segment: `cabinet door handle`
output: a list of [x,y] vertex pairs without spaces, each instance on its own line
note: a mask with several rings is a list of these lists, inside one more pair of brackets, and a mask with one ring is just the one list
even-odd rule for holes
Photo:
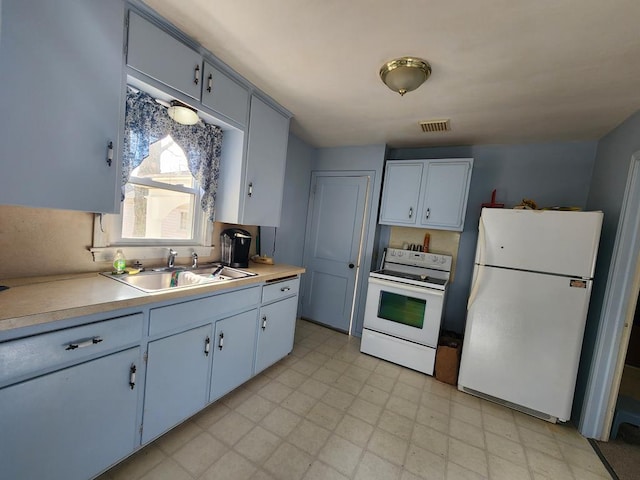
[[224,339],[224,333],[220,333],[219,338],[218,346],[219,350],[221,350],[223,349]]
[[73,350],[81,348],[83,348],[94,345],[102,342],[104,340],[100,337],[99,336],[80,342],[67,344],[69,345],[64,349],[67,350]]
[[262,320],[262,327],[261,325],[262,330],[265,330],[267,325],[267,316],[265,315],[263,315]]
[[251,181],[248,186],[248,196],[251,197],[252,197],[253,189],[253,184]]
[[409,210],[409,219],[411,219],[413,215],[413,207],[410,207]]
[[204,350],[205,356],[208,356],[210,352],[210,338],[208,335],[205,340],[205,345]]
[[210,93],[211,93],[213,84],[213,78],[211,72],[208,77],[208,82],[206,90]]
[[130,368],[129,377],[129,385],[132,390],[134,389],[136,381],[136,369],[137,371],[135,364],[132,364]]
[[281,290],[281,292],[286,292],[291,290],[291,288],[287,286],[288,287],[283,287],[279,290]]
[[196,65],[194,71],[194,82],[197,86],[199,82],[200,66],[198,65]]
[[107,146],[107,157],[106,161],[108,166],[110,167],[112,165],[113,157],[113,151],[114,151],[113,147],[113,143],[114,142],[110,141]]
[[429,219],[430,215],[430,210],[428,207],[426,211],[426,217],[424,218]]

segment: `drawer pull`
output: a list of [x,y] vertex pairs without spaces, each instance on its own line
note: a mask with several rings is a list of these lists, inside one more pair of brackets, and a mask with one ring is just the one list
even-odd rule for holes
[[129,383],[131,389],[133,390],[135,386],[136,380],[136,367],[133,363],[130,368],[130,372]]
[[208,356],[210,352],[210,338],[208,335],[205,340],[205,346],[204,350],[205,356]]
[[262,330],[265,330],[267,325],[267,316],[265,315],[263,315],[262,320],[262,327],[261,325]]
[[291,288],[287,286],[288,287],[283,287],[279,290],[281,290],[281,292],[286,292],[291,290]]
[[194,71],[194,82],[197,86],[199,82],[200,72],[200,66],[198,65],[196,65]]
[[208,77],[208,84],[207,89],[206,87],[207,92],[211,93],[213,84],[213,80],[211,72]]
[[220,351],[221,350],[223,349],[224,339],[224,333],[220,333],[219,337],[219,341],[218,345]]
[[71,343],[64,349],[67,350],[73,350],[86,347],[100,343],[104,340],[103,339],[99,337],[93,337],[92,339],[86,340],[82,342],[75,343]]

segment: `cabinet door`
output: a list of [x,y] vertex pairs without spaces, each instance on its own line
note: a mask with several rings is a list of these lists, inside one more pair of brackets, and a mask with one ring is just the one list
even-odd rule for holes
[[11,386],[0,390],[0,462],[3,479],[22,479],[81,480],[93,477],[114,463],[132,452],[137,444],[136,410],[141,389],[139,385],[129,386],[131,365],[137,366],[140,355],[139,348],[133,348]]
[[250,311],[216,322],[215,327],[214,341],[212,345],[213,361],[210,401],[216,400],[251,378],[253,372],[256,334],[257,326],[256,319],[258,310],[254,309]]
[[284,183],[289,124],[289,119],[278,112],[261,100],[254,96],[251,100],[251,105],[246,163],[246,175],[244,203],[244,214],[241,223],[250,225],[273,226],[279,226]]
[[421,213],[421,225],[428,228],[462,231],[464,222],[471,172],[471,159],[456,160],[428,161],[426,168],[426,178],[424,184],[424,201]]
[[423,168],[423,163],[402,163],[388,162],[386,166],[386,170],[383,187],[382,200],[379,223],[383,224],[398,225],[415,225],[418,212],[418,206]]
[[249,94],[248,90],[208,63],[204,62],[204,70],[202,96],[202,104],[210,108],[243,126],[246,126],[249,106]]
[[[120,118],[124,111],[122,94],[124,86],[123,69],[124,7],[123,1],[86,0],[80,2],[76,0],[3,0],[0,4],[0,113],[0,157],[4,171],[0,178],[0,203],[99,212],[114,212],[119,210],[119,194]],[[108,165],[109,143],[112,147],[113,161]]]
[[202,59],[201,55],[143,18],[134,12],[129,12],[129,22],[127,56],[127,64],[133,68],[195,99],[200,100],[202,73]]
[[211,354],[211,324],[194,329],[149,343],[145,392],[142,441],[145,443],[153,439],[204,407],[208,398],[208,384]]
[[256,374],[273,364],[284,357],[291,352],[293,348],[298,299],[299,297],[295,296],[263,307],[260,310],[258,329],[258,341],[257,346],[255,372]]

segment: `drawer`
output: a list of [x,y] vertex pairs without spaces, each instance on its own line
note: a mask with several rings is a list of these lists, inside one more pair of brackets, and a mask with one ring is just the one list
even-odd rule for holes
[[157,308],[151,310],[150,317],[149,335],[153,336],[165,332],[172,331],[185,326],[204,323],[224,317],[231,313],[238,313],[244,310],[248,310],[260,302],[260,286],[220,294],[205,298]]
[[0,343],[0,384],[9,383],[10,379],[22,379],[31,373],[38,374],[40,370],[59,365],[67,365],[71,362],[76,363],[102,352],[110,351],[116,348],[141,341],[142,335],[143,313],[131,315],[28,337],[16,340]]
[[275,282],[263,286],[262,295],[262,303],[265,303],[298,294],[300,281],[299,277],[289,279]]

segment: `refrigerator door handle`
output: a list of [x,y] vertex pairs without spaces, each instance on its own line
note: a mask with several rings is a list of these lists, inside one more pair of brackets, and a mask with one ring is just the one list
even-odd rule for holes
[[484,257],[485,259],[485,251],[486,247],[485,230],[484,221],[481,215],[479,223],[479,228],[477,248],[477,254],[476,263],[483,265],[485,264]]
[[480,286],[482,274],[485,267],[480,264],[476,264],[474,271],[473,279],[470,293],[467,306],[467,311],[470,310],[477,296],[478,291]]

